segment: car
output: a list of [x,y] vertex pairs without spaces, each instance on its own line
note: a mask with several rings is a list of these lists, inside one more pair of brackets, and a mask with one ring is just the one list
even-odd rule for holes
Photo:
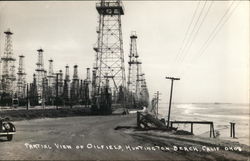
[[15,134],[16,130],[16,129],[13,123],[11,123],[9,118],[0,118],[0,137],[7,137],[7,140],[10,141],[13,139],[13,135]]

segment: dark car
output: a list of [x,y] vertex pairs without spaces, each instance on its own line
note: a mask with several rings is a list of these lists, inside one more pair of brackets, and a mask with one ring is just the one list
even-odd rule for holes
[[0,118],[0,137],[7,137],[7,140],[10,141],[13,139],[13,135],[15,134],[16,130],[15,126],[9,121],[9,118]]

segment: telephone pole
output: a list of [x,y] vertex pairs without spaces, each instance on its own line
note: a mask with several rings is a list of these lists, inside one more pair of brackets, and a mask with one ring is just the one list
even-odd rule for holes
[[174,80],[180,80],[180,78],[168,77],[166,77],[166,79],[170,79],[171,81],[171,86],[170,97],[169,106],[168,117],[167,128],[169,128],[170,122],[170,116],[171,108],[172,98],[173,88],[173,84]]
[[156,110],[155,108],[156,112],[156,118],[158,118],[159,110],[158,111],[159,107],[159,99],[160,101],[159,96],[160,95],[162,94],[158,91],[154,94],[156,94],[155,98],[156,96]]

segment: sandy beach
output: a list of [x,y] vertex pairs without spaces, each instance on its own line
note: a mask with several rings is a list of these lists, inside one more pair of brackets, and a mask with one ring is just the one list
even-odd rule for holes
[[[49,118],[18,121],[14,122],[16,126],[17,131],[13,141],[9,142],[5,141],[4,138],[0,138],[0,160],[87,160],[233,160],[248,160],[250,155],[249,146],[244,145],[239,143],[221,140],[217,138],[213,138],[194,136],[182,136],[160,131],[141,131],[134,128],[136,124],[136,114],[128,115],[98,116],[86,116],[55,118]],[[128,126],[132,128],[114,130],[118,126]]]

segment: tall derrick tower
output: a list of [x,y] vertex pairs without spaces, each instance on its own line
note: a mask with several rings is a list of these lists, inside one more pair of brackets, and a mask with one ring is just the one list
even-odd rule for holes
[[53,66],[53,60],[52,59],[48,60],[49,62],[49,68],[47,77],[48,79],[48,85],[49,87],[53,87],[55,83],[55,76]]
[[39,101],[42,98],[43,94],[43,86],[45,77],[45,73],[46,73],[44,68],[43,53],[43,49],[39,49],[37,50],[38,52],[38,62],[36,63],[37,67],[36,72],[37,73],[36,76],[37,76],[36,81],[37,85],[35,86],[37,87],[38,99]]
[[128,88],[129,92],[136,93],[137,89],[137,80],[139,72],[139,66],[141,63],[138,59],[139,56],[137,50],[137,46],[136,39],[137,41],[137,36],[135,32],[132,32],[130,37],[131,41],[130,44],[130,48],[129,63],[128,61],[129,67],[128,84]]
[[76,65],[74,65],[73,77],[71,87],[71,100],[75,103],[79,102],[78,101],[79,95],[79,83],[78,70],[78,66]]
[[47,93],[48,97],[46,98],[48,98],[48,102],[51,103],[52,103],[56,93],[55,90],[55,75],[53,67],[53,60],[52,59],[48,60],[49,62],[49,68],[47,77],[48,85],[48,89],[47,87],[48,92]]
[[10,30],[6,30],[8,31],[4,32],[5,36],[5,43],[4,54],[2,58],[1,57],[2,63],[2,81],[1,79],[2,85],[2,91],[7,94],[12,95],[13,95],[15,82],[16,78],[15,77],[15,64],[16,58],[15,60],[13,51],[12,47],[12,44],[11,35],[13,35],[13,34]]
[[17,75],[18,75],[17,82],[17,97],[19,98],[23,98],[25,97],[26,89],[25,91],[26,87],[26,74],[24,70],[24,57],[25,56],[21,55],[19,57],[19,63]]
[[68,101],[69,101],[70,97],[70,80],[69,71],[69,67],[67,64],[65,67],[65,72],[64,87],[63,91],[64,99]]
[[119,92],[124,92],[125,84],[126,80],[125,75],[124,61],[123,44],[121,24],[121,15],[124,15],[124,11],[123,6],[121,0],[102,0],[96,4],[96,8],[99,14],[99,25],[97,30],[98,36],[97,44],[94,48],[96,54],[96,58],[94,68],[96,71],[96,76],[95,80],[96,80],[94,88],[94,93],[95,97],[100,97],[102,89],[107,87],[107,82],[109,82],[109,88],[114,97],[113,100],[115,102],[117,101],[117,97],[119,94]]
[[30,85],[30,89],[29,94],[30,103],[33,107],[34,106],[38,104],[38,96],[37,87],[37,83],[36,78],[37,80],[36,74],[33,74],[33,81]]
[[61,96],[62,96],[63,92],[63,74],[62,70],[59,70],[58,77],[58,95]]
[[137,75],[136,82],[136,90],[135,94],[136,92],[137,102],[138,100],[138,103],[141,98],[141,87],[143,79],[144,73],[142,73],[142,69],[141,65],[142,67],[141,62],[138,66],[137,71],[137,73],[136,77]]
[[148,106],[149,102],[149,95],[147,86],[146,82],[145,75],[143,72],[140,76],[140,81],[139,79],[140,83],[140,92],[138,93],[139,95],[139,102],[140,106]]
[[140,75],[140,70],[141,62],[138,60],[139,56],[137,50],[137,37],[136,32],[133,31],[131,34],[130,39],[130,48],[129,63],[128,61],[129,66],[128,83],[128,87],[129,95],[128,99],[130,107],[131,106],[137,106],[138,104],[139,95],[138,94],[140,90],[140,83],[139,79]]
[[90,85],[91,81],[90,76],[90,68],[86,68],[86,78],[83,83],[83,101],[85,105],[88,105],[90,101]]

